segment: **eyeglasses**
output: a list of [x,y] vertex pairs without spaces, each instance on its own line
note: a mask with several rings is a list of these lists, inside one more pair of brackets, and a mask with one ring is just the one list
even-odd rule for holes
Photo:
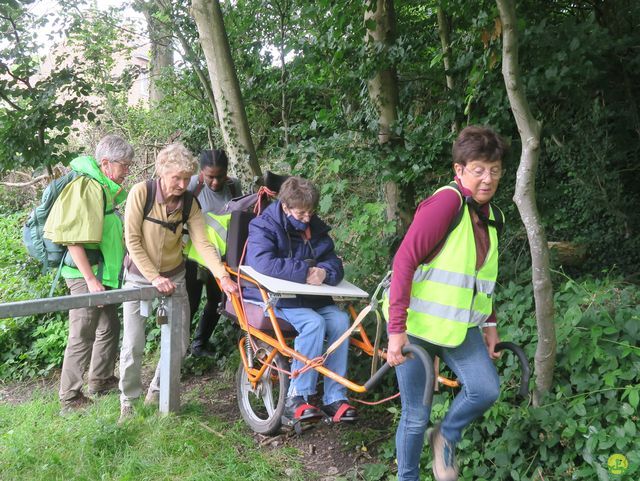
[[292,209],[291,209],[289,207],[289,212],[296,218],[302,218],[307,217],[311,218],[315,214],[315,210]]
[[502,168],[496,168],[486,169],[481,167],[477,167],[469,170],[466,166],[463,166],[463,170],[467,170],[473,177],[478,178],[484,178],[488,173],[491,178],[495,180],[499,180],[505,174],[506,170]]
[[109,162],[114,163],[116,163],[121,165],[124,167],[129,168],[131,167],[133,163],[129,161],[110,160]]

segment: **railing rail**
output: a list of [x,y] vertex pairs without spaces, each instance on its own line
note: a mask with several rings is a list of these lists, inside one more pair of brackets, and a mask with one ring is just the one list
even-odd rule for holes
[[[97,293],[81,294],[29,300],[0,304],[0,319],[35,315],[53,312],[62,312],[71,309],[117,304],[132,301],[141,302],[141,312],[151,313],[151,301],[163,296],[154,286],[145,287],[109,290]],[[168,323],[161,326],[160,387],[160,400],[159,411],[163,413],[176,412],[180,407],[180,388],[181,346],[179,325],[180,321],[181,309],[173,303],[169,295],[166,303],[167,307]]]

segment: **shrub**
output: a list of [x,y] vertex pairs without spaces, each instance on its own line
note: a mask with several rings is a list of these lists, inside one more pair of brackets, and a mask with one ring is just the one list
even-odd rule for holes
[[[61,364],[66,342],[66,312],[35,316],[0,319],[0,379],[20,379],[48,374],[51,369]],[[25,211],[4,216],[0,221],[0,243],[3,247],[0,253],[0,302],[11,302],[38,298],[47,296],[53,280],[53,272],[42,276],[39,264],[28,256],[21,242],[21,228],[26,215]],[[56,288],[56,295],[64,294],[61,281]]]

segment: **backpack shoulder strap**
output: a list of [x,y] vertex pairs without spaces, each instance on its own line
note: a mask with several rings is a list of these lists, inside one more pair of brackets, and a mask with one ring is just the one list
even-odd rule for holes
[[183,203],[182,216],[181,223],[184,225],[188,220],[192,207],[194,200],[194,198],[197,203],[196,194],[189,191],[185,191],[183,195]]
[[184,191],[183,198],[182,217],[179,222],[167,222],[149,217],[151,211],[155,200],[157,188],[157,184],[155,180],[151,179],[146,181],[146,196],[145,205],[143,211],[143,219],[160,225],[170,230],[175,233],[180,225],[184,225],[188,220],[194,200],[198,202],[194,195],[191,191]]
[[107,194],[106,187],[98,181],[90,176],[82,173],[77,176],[82,176],[97,183],[100,187],[102,193],[103,203],[103,215],[107,215],[111,214],[115,212],[115,201],[113,201],[110,209],[107,208]]
[[460,206],[456,215],[452,220],[450,224],[444,237],[445,240],[453,230],[459,225],[463,215],[464,211],[464,207],[466,203],[465,199],[458,185],[454,180],[446,187],[453,188],[457,192],[460,198]]
[[505,218],[503,211],[496,205],[491,202],[490,207],[493,213],[494,218],[493,225],[496,228],[498,236],[500,236],[504,230]]
[[146,181],[146,195],[145,204],[143,210],[143,220],[148,218],[149,213],[151,212],[156,195],[157,184],[154,179],[150,179]]

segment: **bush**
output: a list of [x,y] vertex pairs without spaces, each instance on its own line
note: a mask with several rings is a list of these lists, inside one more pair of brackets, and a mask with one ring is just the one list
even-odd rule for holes
[[[0,319],[0,379],[21,379],[30,377],[47,375],[53,368],[61,364],[66,342],[67,316],[66,311],[36,316]],[[21,242],[21,228],[26,216],[26,212],[18,212],[3,217],[0,221],[0,244],[4,247],[0,252],[0,302],[11,302],[46,297],[53,281],[53,272],[42,276],[39,263],[29,257]],[[56,295],[64,295],[62,281],[55,290]]]

